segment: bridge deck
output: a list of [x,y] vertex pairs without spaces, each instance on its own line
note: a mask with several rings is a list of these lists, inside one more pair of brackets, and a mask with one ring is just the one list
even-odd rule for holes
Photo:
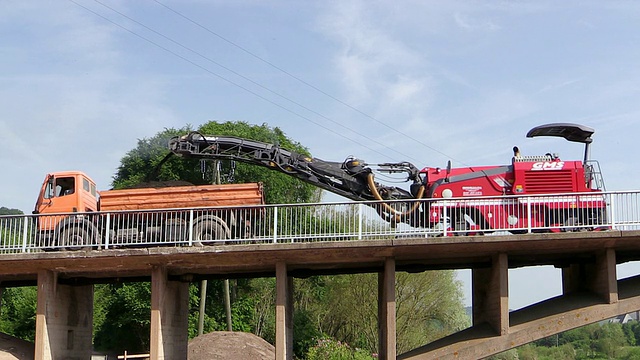
[[381,271],[385,258],[394,257],[398,271],[420,271],[434,269],[482,268],[490,266],[492,256],[498,253],[508,254],[508,264],[510,268],[538,265],[564,266],[581,261],[591,261],[596,253],[605,249],[614,249],[618,263],[640,259],[640,231],[611,231],[488,236],[409,238],[338,242],[334,241],[305,243],[249,244],[182,247],[163,247],[132,249],[122,249],[6,254],[1,255],[0,268],[0,281],[6,286],[36,281],[39,269],[55,269],[61,281],[68,280],[98,282],[111,278],[150,277],[153,266],[163,264],[167,269],[169,276],[206,276],[215,277],[274,276],[276,263],[286,263],[290,275],[302,277],[315,274]]

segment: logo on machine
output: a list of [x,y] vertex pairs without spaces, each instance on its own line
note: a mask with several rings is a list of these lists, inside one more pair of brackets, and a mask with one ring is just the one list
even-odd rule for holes
[[555,161],[553,162],[538,162],[534,163],[531,169],[532,170],[562,170],[564,166],[565,162],[561,161]]

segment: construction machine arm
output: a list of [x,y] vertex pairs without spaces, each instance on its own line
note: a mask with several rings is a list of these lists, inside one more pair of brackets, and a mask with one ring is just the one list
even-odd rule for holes
[[[184,136],[172,138],[169,143],[170,150],[177,155],[187,158],[210,159],[225,159],[239,161],[269,168],[297,178],[326,190],[356,201],[369,200],[408,199],[414,198],[410,192],[400,188],[387,186],[374,182],[372,171],[363,161],[353,158],[348,158],[343,162],[332,162],[326,161],[283,149],[276,145],[252,140],[228,136],[205,136],[195,131]],[[409,163],[399,163],[395,164],[380,164],[381,170],[389,172],[407,172],[411,180],[418,182],[418,172],[416,167]]]

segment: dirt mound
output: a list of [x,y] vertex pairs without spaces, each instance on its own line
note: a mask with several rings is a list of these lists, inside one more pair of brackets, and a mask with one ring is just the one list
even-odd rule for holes
[[204,334],[191,340],[188,345],[188,360],[225,360],[229,359],[240,360],[273,360],[275,357],[275,348],[265,340],[253,334],[240,332],[211,332],[213,333]]
[[[273,360],[275,357],[275,347],[261,338],[253,334],[240,332],[212,332],[212,333],[201,335],[191,340],[188,345],[188,360],[225,360],[229,359],[240,360]],[[34,360],[34,344],[2,333],[0,333],[0,360]]]
[[24,340],[16,338],[12,336],[2,333],[0,333],[0,360],[34,360],[34,344]]

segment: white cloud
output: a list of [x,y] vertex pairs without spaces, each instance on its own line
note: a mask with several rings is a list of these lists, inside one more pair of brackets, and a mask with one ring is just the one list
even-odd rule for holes
[[474,18],[467,14],[456,12],[453,16],[455,23],[461,28],[468,31],[497,31],[502,28],[491,20],[480,19]]

